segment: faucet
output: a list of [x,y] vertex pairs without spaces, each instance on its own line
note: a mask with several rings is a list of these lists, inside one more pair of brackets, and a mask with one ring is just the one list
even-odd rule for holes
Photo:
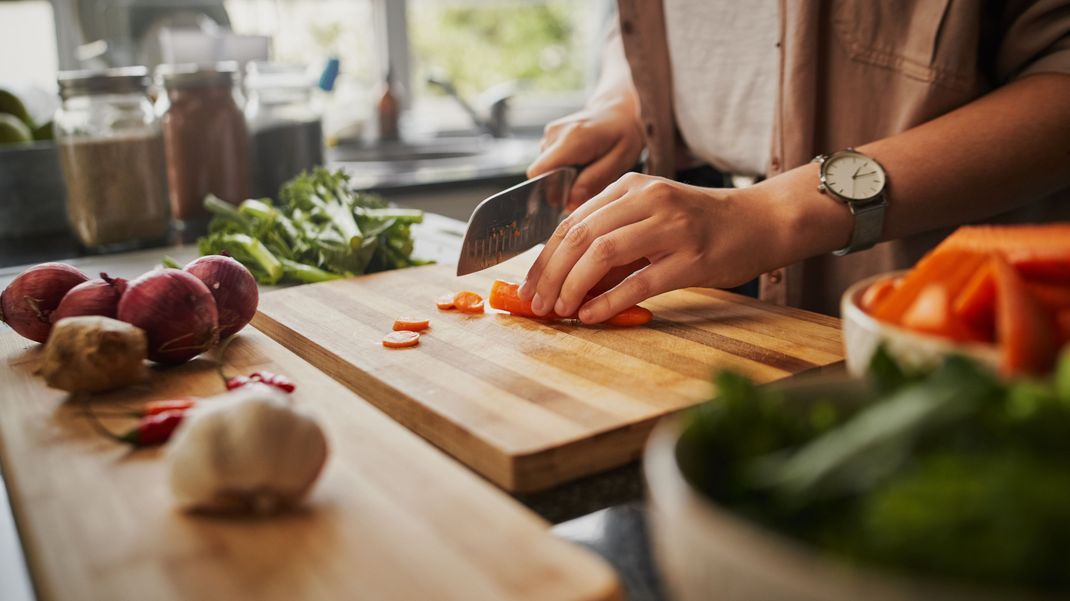
[[458,93],[455,87],[450,81],[439,75],[432,74],[427,77],[427,83],[438,87],[455,100],[469,116],[475,125],[497,139],[508,136],[508,116],[509,102],[515,93],[515,85],[512,81],[490,87],[479,96],[479,105],[486,107],[487,118],[483,118],[475,108]]

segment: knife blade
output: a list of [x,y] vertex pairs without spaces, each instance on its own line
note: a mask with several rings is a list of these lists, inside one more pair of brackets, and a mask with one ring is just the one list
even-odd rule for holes
[[578,172],[577,167],[561,167],[521,183],[486,199],[478,205],[469,220],[457,265],[457,275],[461,276],[479,271],[500,263],[546,241],[557,227],[564,213],[569,193]]

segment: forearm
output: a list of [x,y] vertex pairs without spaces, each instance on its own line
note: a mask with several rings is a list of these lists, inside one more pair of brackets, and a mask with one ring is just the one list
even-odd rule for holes
[[[864,145],[859,150],[879,160],[888,174],[888,206],[883,239],[894,239],[940,227],[951,226],[989,217],[1070,186],[1070,80],[1070,76],[1047,74],[1025,77],[945,115],[897,135]],[[789,235],[783,250],[785,262],[792,262],[846,246],[853,224],[848,209],[817,190],[818,166],[813,164],[800,167],[755,186],[754,192],[766,195],[782,208]]]

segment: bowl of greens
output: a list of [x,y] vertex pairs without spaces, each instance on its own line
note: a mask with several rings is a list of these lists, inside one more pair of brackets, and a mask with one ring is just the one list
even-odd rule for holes
[[1004,381],[975,359],[952,355],[932,369],[907,369],[898,364],[883,347],[873,357],[867,380],[825,376],[762,388],[731,372],[717,376],[718,398],[656,427],[644,456],[655,557],[674,599],[877,601],[1028,598],[1065,598],[1070,592],[1070,353],[1064,352],[1054,375],[1044,380]]

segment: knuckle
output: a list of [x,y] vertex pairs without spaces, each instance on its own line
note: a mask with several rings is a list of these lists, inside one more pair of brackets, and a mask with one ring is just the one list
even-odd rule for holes
[[609,263],[616,256],[617,246],[615,239],[609,236],[603,236],[598,238],[592,243],[591,248],[592,257],[597,261],[601,263]]
[[588,241],[590,233],[590,227],[584,222],[580,222],[568,230],[563,241],[567,246],[574,248],[584,247]]
[[560,242],[564,240],[572,228],[575,222],[574,218],[568,217],[561,222],[555,230],[551,237],[552,241]]
[[626,173],[619,178],[619,181],[630,186],[638,184],[643,181],[645,177],[644,175],[636,172],[631,171]]

